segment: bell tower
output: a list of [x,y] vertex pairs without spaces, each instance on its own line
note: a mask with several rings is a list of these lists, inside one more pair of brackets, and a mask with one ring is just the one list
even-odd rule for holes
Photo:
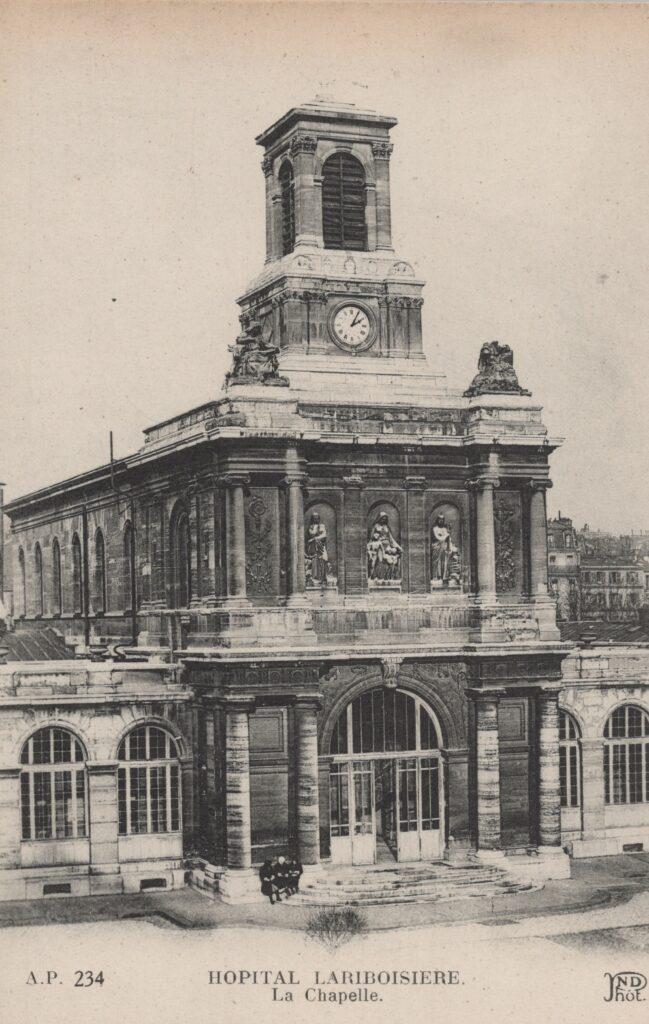
[[255,139],[263,149],[262,169],[265,177],[266,213],[266,259],[264,269],[239,299],[244,327],[254,319],[262,323],[264,336],[280,349],[281,369],[302,368],[314,368],[318,357],[337,363],[355,357],[365,360],[423,360],[421,310],[423,281],[417,280],[412,265],[394,252],[392,241],[390,183],[391,131],[397,119],[350,105],[319,100],[293,108]]

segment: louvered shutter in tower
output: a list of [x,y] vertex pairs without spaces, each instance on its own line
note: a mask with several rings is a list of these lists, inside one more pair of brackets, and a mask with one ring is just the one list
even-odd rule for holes
[[281,193],[282,223],[282,251],[284,256],[293,251],[295,242],[295,216],[294,193],[294,178],[291,164],[286,160],[279,171],[279,181]]
[[365,206],[365,176],[362,164],[348,153],[337,153],[330,157],[323,166],[323,238],[325,248],[365,250],[367,246],[366,237]]

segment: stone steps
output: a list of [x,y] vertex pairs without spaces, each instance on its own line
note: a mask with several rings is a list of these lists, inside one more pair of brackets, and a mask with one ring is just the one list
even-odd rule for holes
[[452,867],[448,865],[427,865],[421,868],[405,867],[401,869],[357,869],[352,873],[346,871],[342,875],[334,871],[328,872],[326,877],[304,884],[299,893],[290,899],[293,904],[320,906],[350,905],[355,906],[444,901],[480,897],[489,898],[515,892],[528,891],[537,887],[533,883],[513,879],[500,869],[493,867]]

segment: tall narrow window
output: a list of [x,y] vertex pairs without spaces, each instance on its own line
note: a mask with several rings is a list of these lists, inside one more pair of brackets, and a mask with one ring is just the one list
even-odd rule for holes
[[118,757],[120,764],[118,771],[118,808],[119,834],[129,834],[172,832],[181,830],[180,765],[175,741],[166,731],[154,726],[141,726],[129,733],[119,746]]
[[125,611],[133,611],[133,550],[135,537],[133,527],[131,522],[127,521],[124,528],[123,538],[122,577],[123,607]]
[[279,174],[279,181],[281,196],[282,224],[282,251],[284,255],[293,251],[295,240],[295,201],[293,169],[289,161],[285,161],[282,165]]
[[356,250],[365,250],[367,246],[366,217],[365,211],[366,203],[365,172],[359,161],[348,153],[337,153],[328,158],[323,166],[322,202],[323,224],[323,238],[325,248]]
[[559,715],[560,765],[560,794],[562,807],[578,807],[580,803],[580,769],[579,746],[579,730],[573,718],[565,712],[560,710]]
[[59,543],[57,538],[54,538],[52,548],[52,614],[60,616],[62,612],[62,593],[61,570],[61,556]]
[[75,533],[72,539],[72,580],[73,614],[80,615],[83,611],[82,558],[80,541],[78,535]]
[[87,833],[85,769],[85,755],[81,743],[68,730],[52,727],[41,729],[27,740],[21,751],[21,815],[23,840],[46,840],[85,837]]
[[35,582],[35,614],[41,617],[44,613],[44,592],[43,569],[42,551],[39,542],[35,544],[34,558]]
[[105,560],[105,546],[102,532],[98,528],[95,538],[95,587],[94,610],[96,614],[104,614],[106,610],[106,583]]
[[26,571],[24,550],[21,547],[18,552],[18,583],[17,606],[18,617],[25,617],[27,604],[26,593]]
[[634,705],[623,705],[615,710],[609,717],[605,725],[604,765],[605,803],[610,804],[621,804],[649,802],[649,715],[641,708]]

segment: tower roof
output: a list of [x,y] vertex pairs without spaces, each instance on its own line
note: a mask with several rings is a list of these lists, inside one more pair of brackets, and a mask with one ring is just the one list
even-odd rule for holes
[[265,130],[258,135],[255,140],[258,145],[268,147],[279,137],[283,135],[299,122],[326,122],[361,126],[388,131],[399,122],[392,116],[382,115],[374,111],[358,108],[355,104],[335,101],[329,98],[317,97],[312,101],[292,108]]

